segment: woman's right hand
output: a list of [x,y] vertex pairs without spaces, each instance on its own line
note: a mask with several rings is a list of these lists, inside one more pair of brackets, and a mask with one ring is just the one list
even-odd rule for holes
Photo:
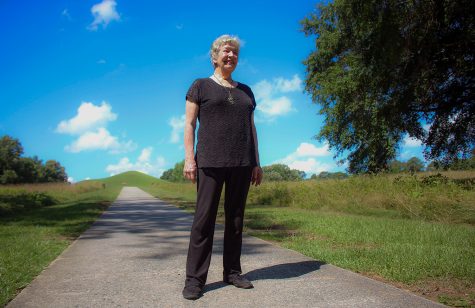
[[196,183],[197,175],[197,168],[196,163],[194,159],[188,159],[190,160],[185,160],[183,174],[186,179],[192,181],[192,183]]

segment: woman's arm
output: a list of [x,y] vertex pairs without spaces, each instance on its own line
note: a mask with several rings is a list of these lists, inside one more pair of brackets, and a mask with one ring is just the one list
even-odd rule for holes
[[194,183],[196,182],[197,172],[197,168],[196,163],[194,157],[194,148],[195,136],[196,122],[198,114],[199,108],[198,104],[187,100],[186,103],[184,134],[185,161],[183,173],[185,178],[192,181]]
[[254,113],[252,113],[251,118],[251,122],[253,138],[254,141],[255,155],[257,166],[253,168],[251,180],[251,183],[256,185],[257,186],[261,184],[263,176],[263,174],[262,170],[260,166],[260,161],[258,147],[258,141],[256,129],[254,121]]

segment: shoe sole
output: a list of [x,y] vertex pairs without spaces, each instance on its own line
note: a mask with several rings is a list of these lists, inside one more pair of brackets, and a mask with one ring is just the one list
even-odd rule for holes
[[246,287],[240,286],[238,286],[229,281],[223,280],[223,282],[229,285],[232,285],[238,288],[247,289],[251,289],[255,287],[251,284],[250,286],[244,286]]

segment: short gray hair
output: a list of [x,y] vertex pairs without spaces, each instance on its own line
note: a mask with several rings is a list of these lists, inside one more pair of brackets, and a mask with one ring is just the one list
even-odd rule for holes
[[214,40],[211,46],[210,53],[211,61],[213,65],[214,67],[215,65],[213,60],[217,57],[220,47],[225,44],[229,44],[237,48],[238,52],[240,48],[240,39],[236,36],[225,34],[218,37],[218,38]]

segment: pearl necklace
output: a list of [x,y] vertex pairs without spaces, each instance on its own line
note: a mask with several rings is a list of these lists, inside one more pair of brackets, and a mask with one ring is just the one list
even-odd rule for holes
[[218,81],[220,85],[226,89],[228,93],[227,101],[231,104],[235,104],[233,103],[235,102],[230,90],[230,87],[226,87],[221,81],[219,77],[215,74],[213,74],[213,75],[217,81]]

